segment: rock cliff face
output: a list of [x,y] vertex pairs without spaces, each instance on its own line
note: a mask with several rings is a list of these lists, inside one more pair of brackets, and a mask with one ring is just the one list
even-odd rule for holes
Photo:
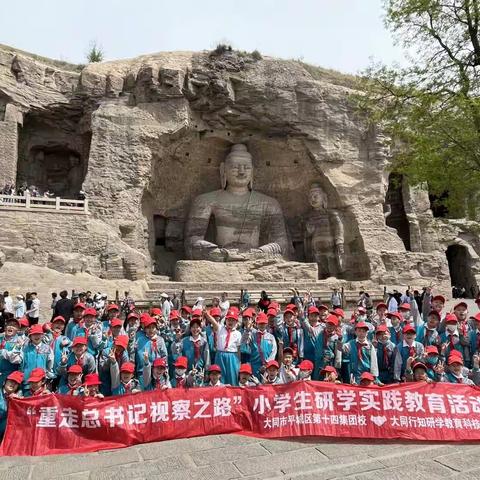
[[71,261],[101,278],[143,279],[155,263],[158,274],[173,275],[176,261],[184,258],[183,241],[184,222],[193,196],[220,188],[219,166],[233,143],[245,143],[254,158],[254,189],[277,199],[282,206],[296,261],[304,261],[304,221],[309,209],[307,194],[310,183],[319,182],[328,195],[329,207],[340,211],[345,227],[346,279],[401,284],[428,282],[449,286],[449,272],[446,251],[451,246],[479,273],[478,223],[433,219],[426,191],[403,184],[388,186],[389,151],[382,133],[359,118],[350,98],[355,92],[341,78],[308,70],[299,62],[269,58],[259,59],[233,52],[222,54],[176,52],[145,55],[134,59],[93,64],[80,68],[0,47],[0,184],[11,181],[53,189],[58,195],[70,199],[83,189],[89,198],[91,215],[71,219],[67,214],[21,213],[0,209],[0,216],[11,233],[0,238],[0,247],[8,258],[68,272]]

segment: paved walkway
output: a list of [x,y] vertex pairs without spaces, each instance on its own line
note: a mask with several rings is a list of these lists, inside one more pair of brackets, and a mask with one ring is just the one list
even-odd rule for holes
[[142,445],[125,449],[90,454],[28,458],[1,458],[0,463],[0,480],[58,480],[62,479],[81,480],[227,480],[234,479],[251,480],[284,479],[307,480],[349,479],[364,480],[447,479],[477,480],[480,476],[480,445],[432,444],[360,441],[348,441],[314,438],[301,441],[283,440],[264,440],[234,435],[222,435],[162,442]]

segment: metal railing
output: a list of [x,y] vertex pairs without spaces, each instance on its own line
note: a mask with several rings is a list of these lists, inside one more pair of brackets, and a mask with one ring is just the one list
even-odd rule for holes
[[53,198],[45,197],[35,197],[26,192],[26,196],[8,195],[0,195],[0,209],[5,208],[45,211],[54,211],[88,214],[88,199],[83,200],[65,199],[58,197]]

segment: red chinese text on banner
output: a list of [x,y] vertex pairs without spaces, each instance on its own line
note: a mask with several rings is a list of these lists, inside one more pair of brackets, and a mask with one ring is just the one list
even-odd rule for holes
[[16,399],[10,402],[7,429],[1,452],[5,455],[40,455],[96,451],[155,441],[214,434],[239,433],[269,438],[315,436],[414,440],[421,441],[465,441],[480,440],[480,388],[451,384],[434,384],[414,383],[376,388],[365,388],[316,382],[298,382],[291,384],[243,389],[232,387],[189,389],[177,389],[107,398],[103,400],[54,395],[22,400]]

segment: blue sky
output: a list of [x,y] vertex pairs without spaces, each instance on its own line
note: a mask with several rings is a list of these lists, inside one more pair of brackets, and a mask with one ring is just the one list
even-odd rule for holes
[[402,60],[402,51],[394,45],[390,34],[383,26],[381,0],[168,0],[22,0],[12,1],[4,0],[0,22],[0,42],[41,55],[83,64],[89,44],[94,40],[101,44],[108,59],[126,58],[158,51],[211,49],[221,41],[228,41],[236,48],[249,51],[257,49],[264,54],[286,58],[301,58],[310,63],[346,72],[356,73],[368,65],[371,57],[389,63]]

